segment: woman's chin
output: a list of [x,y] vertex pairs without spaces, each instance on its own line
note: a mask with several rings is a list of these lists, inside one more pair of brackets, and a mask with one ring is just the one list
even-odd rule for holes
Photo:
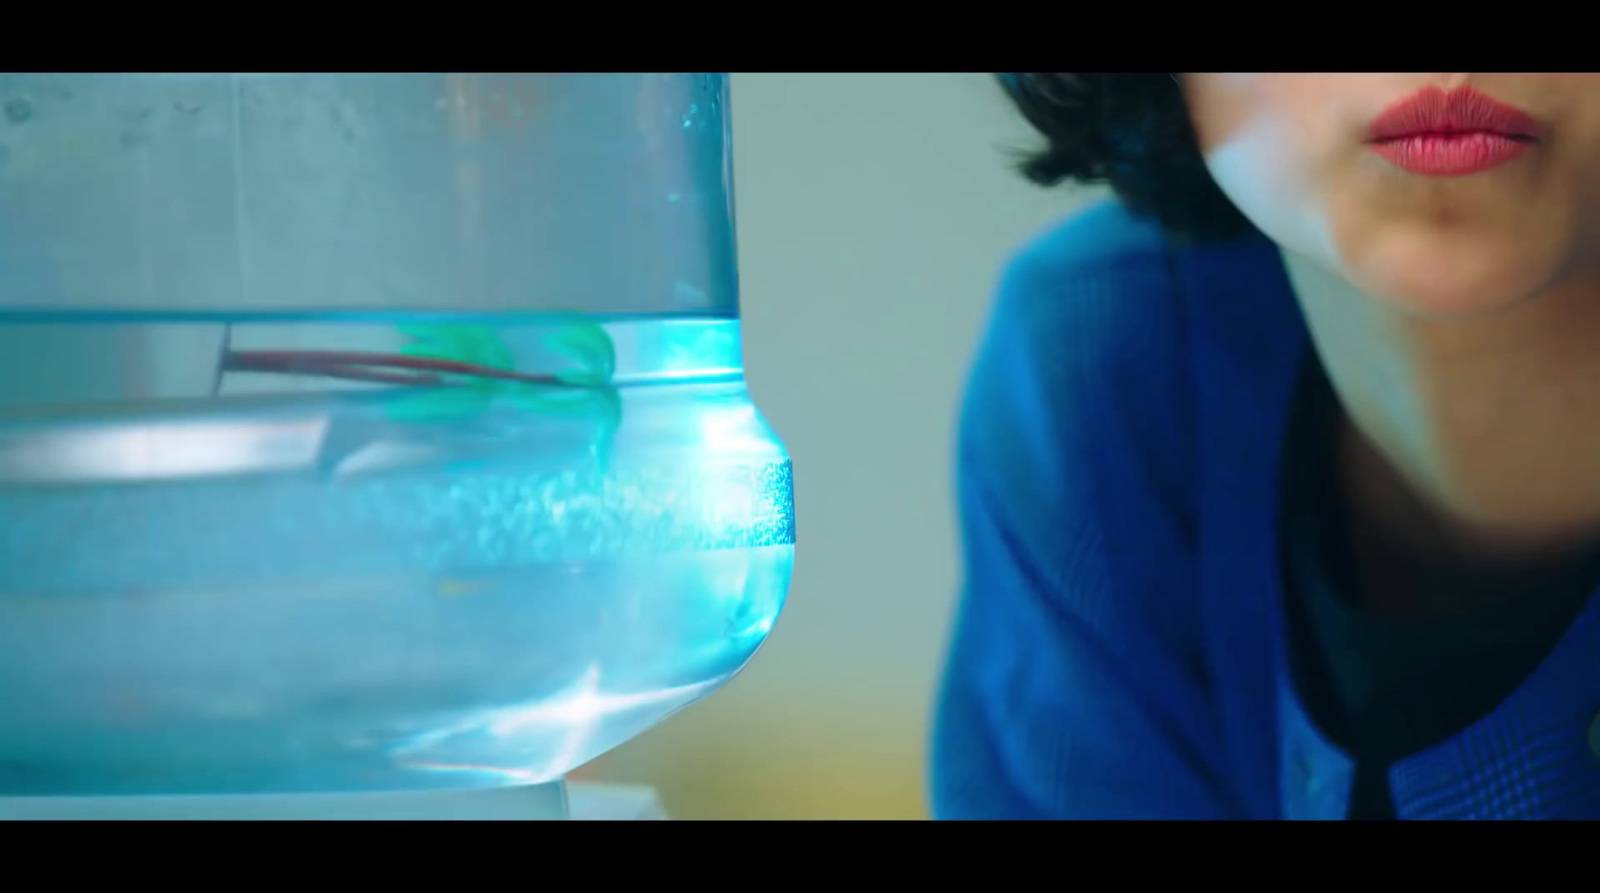
[[1415,280],[1378,282],[1366,289],[1367,293],[1377,296],[1385,302],[1413,316],[1435,319],[1466,319],[1495,313],[1516,305],[1531,297],[1531,290],[1511,287],[1505,284],[1478,280],[1463,281]]
[[1379,252],[1343,265],[1348,279],[1367,294],[1411,314],[1433,318],[1465,318],[1496,312],[1529,300],[1551,285],[1555,264],[1542,262],[1548,252],[1531,245],[1512,246],[1503,240],[1438,239],[1410,240],[1410,244],[1391,242]]

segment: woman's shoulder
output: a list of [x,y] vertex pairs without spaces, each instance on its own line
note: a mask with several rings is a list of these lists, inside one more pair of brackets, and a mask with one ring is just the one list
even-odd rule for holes
[[[988,444],[1004,431],[1026,426],[1034,437],[1073,440],[1077,429],[1138,408],[1153,398],[1165,405],[1172,405],[1171,380],[1184,360],[1186,315],[1171,246],[1156,225],[1131,215],[1117,200],[1104,200],[1084,208],[1026,242],[1004,265],[969,385],[963,417],[963,440]],[[1034,443],[1048,456],[1072,443]]]
[[1122,328],[1176,329],[1193,320],[1188,312],[1201,311],[1243,280],[1272,281],[1284,279],[1277,249],[1260,234],[1222,242],[1182,245],[1174,243],[1154,221],[1134,215],[1116,198],[1107,198],[1091,202],[1027,240],[1009,257],[1002,270],[996,315],[1015,314],[1027,321],[1059,325],[1110,325]]
[[1003,267],[990,319],[989,338],[1010,342],[1011,350],[1025,349],[1039,367],[1028,374],[1054,377],[1063,375],[1096,379],[1110,367],[1157,360],[1149,354],[1155,345],[1169,346],[1185,324],[1180,283],[1177,277],[1175,250],[1155,223],[1133,216],[1119,201],[1109,199],[1093,203],[1034,236],[1014,252]]
[[1035,277],[1046,277],[1136,269],[1152,261],[1161,261],[1173,248],[1157,224],[1130,212],[1123,203],[1112,197],[1090,202],[1064,218],[1055,222],[1027,241],[1012,255],[1006,267],[1007,274],[1025,273]]
[[[1194,332],[1204,327],[1228,342],[1283,336],[1277,329],[1298,324],[1277,251],[1261,236],[1205,246],[1174,245],[1156,223],[1133,215],[1115,198],[1089,204],[1024,243],[1005,263],[990,316],[984,351],[996,361],[986,364],[981,353],[973,385],[984,386],[983,376],[1043,381],[1091,400],[1093,391],[1118,400],[1094,408],[1115,413],[1137,410],[1144,398],[1169,394],[1176,375],[1189,380],[1188,357]],[[1271,300],[1257,302],[1264,284]],[[1022,382],[1008,379],[1002,386],[1017,387]]]
[[[1280,315],[1258,307],[1241,313],[1229,284],[1272,276],[1277,256],[1269,244],[1233,243],[1197,247],[1173,245],[1155,223],[1136,217],[1114,199],[1086,206],[1025,243],[1006,264],[969,383],[961,417],[960,443],[964,473],[988,476],[990,487],[1028,513],[1103,514],[1107,506],[1144,507],[1183,516],[1193,512],[1198,473],[1198,426],[1210,423],[1198,398],[1206,365],[1194,361],[1199,328],[1275,326]],[[1212,342],[1248,341],[1262,332],[1216,332]],[[1081,522],[1105,526],[1104,517],[1081,517]]]

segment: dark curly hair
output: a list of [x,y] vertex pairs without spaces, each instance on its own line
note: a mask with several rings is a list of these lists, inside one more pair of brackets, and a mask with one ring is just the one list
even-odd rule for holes
[[1025,154],[1018,167],[1022,174],[1037,185],[1052,186],[1064,181],[1108,184],[1132,213],[1156,219],[1172,238],[1190,242],[1233,238],[1255,233],[1254,227],[1219,189],[1204,165],[1178,81],[1170,73],[998,73],[999,82],[1022,115],[1047,140],[1044,148]]

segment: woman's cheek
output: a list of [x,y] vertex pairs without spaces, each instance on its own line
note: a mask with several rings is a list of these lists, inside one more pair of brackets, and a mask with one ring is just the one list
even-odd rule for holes
[[1236,130],[1228,140],[1213,145],[1204,160],[1219,188],[1256,227],[1281,246],[1337,270],[1339,256],[1327,222],[1326,208],[1316,189],[1311,169],[1301,161],[1289,128],[1264,120]]

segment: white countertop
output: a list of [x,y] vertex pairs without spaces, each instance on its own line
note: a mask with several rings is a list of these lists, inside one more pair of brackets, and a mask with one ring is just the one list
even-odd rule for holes
[[572,820],[629,820],[660,821],[668,818],[654,789],[648,787],[592,783],[570,782],[568,786],[569,815]]
[[[221,820],[480,820],[529,821],[560,814],[561,787],[533,786],[458,792],[430,792],[357,796],[318,796],[226,798],[0,798],[0,820],[15,819],[167,820],[178,819]],[[569,781],[566,787],[567,818],[580,821],[663,820],[667,818],[655,791],[650,787]]]

